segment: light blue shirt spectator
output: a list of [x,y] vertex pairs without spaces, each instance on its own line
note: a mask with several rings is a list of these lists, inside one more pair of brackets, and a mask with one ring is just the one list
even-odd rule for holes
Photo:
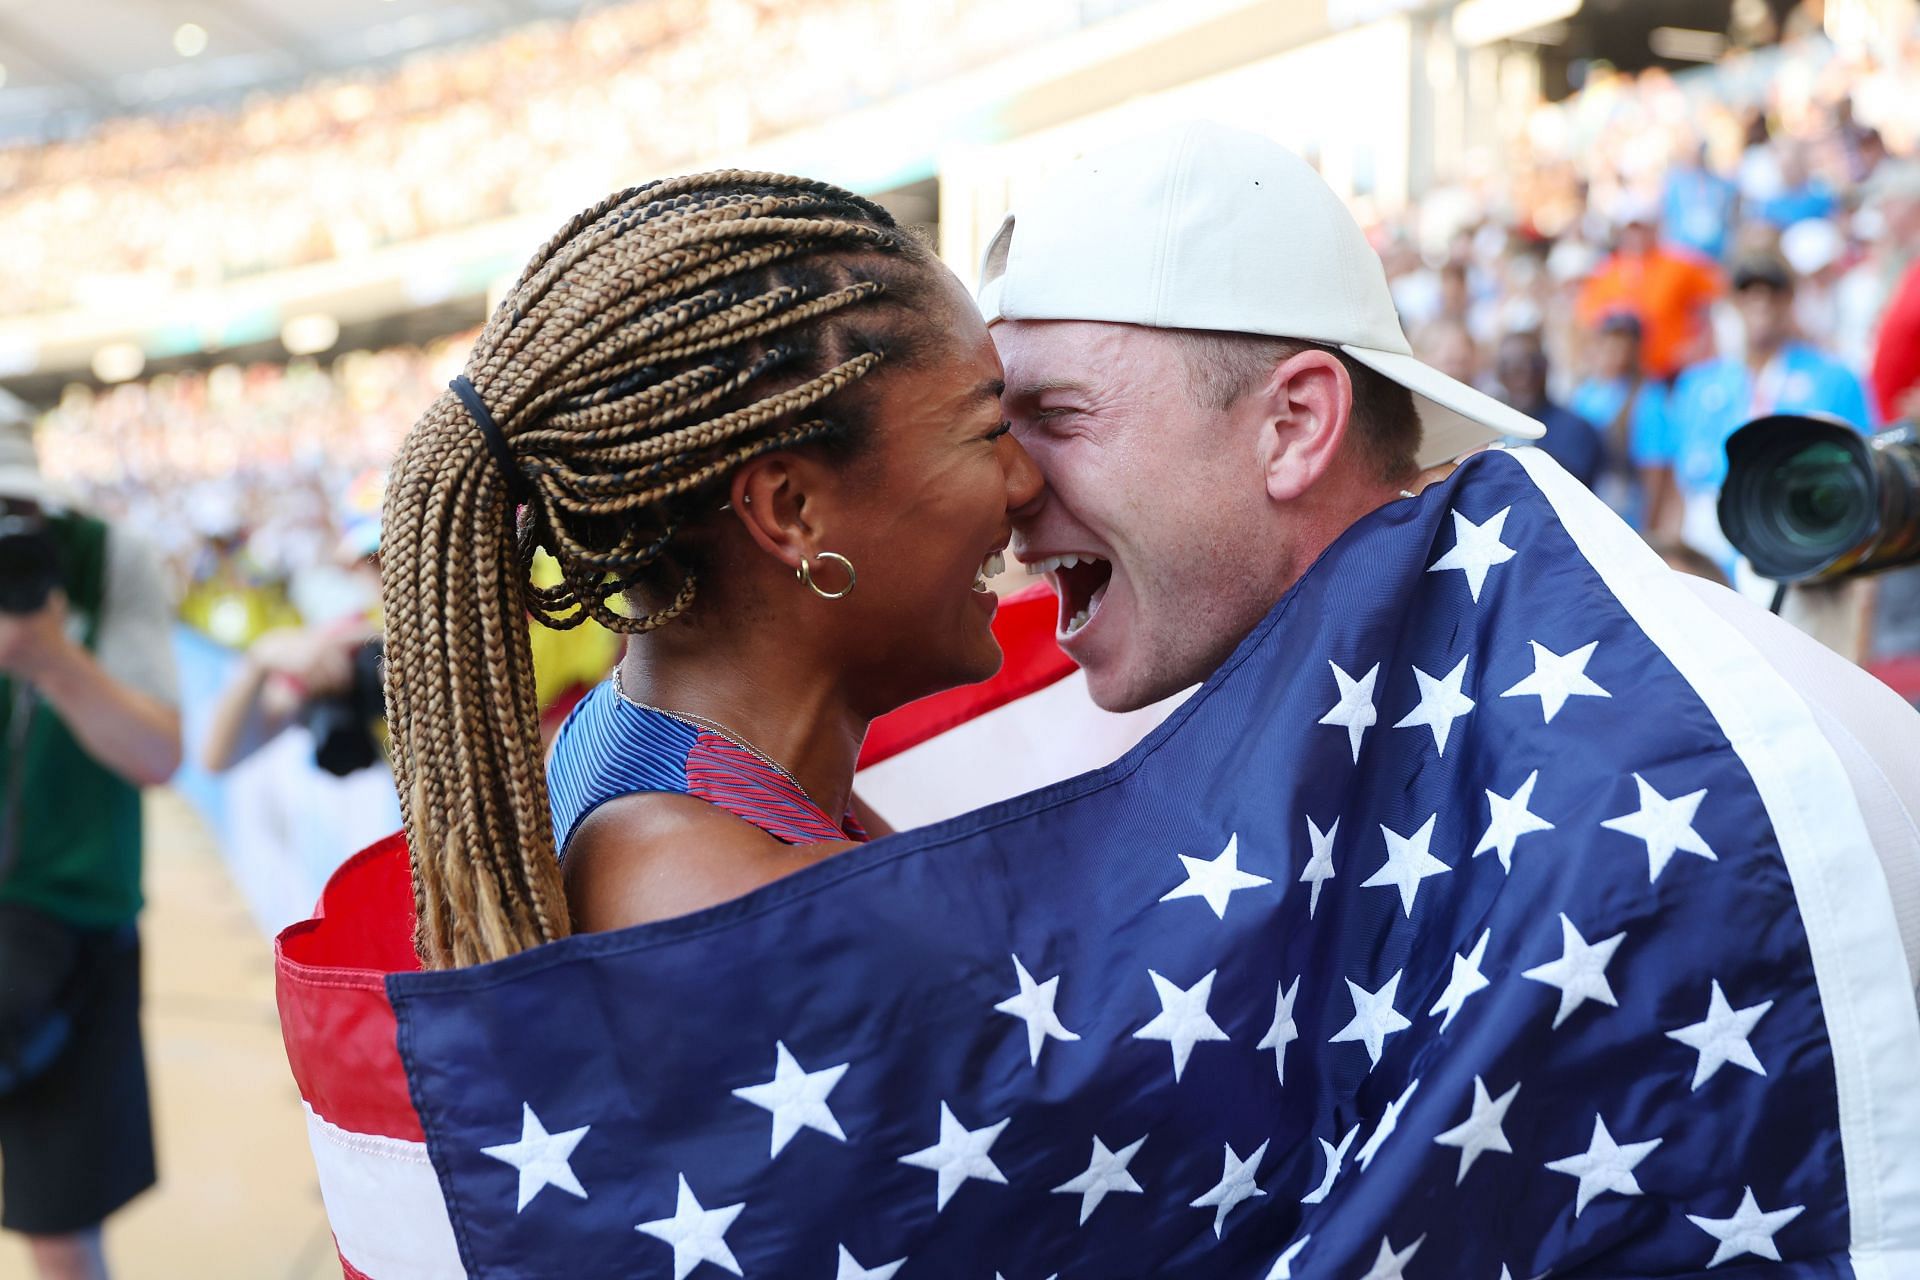
[[1726,257],[1739,189],[1732,181],[1699,167],[1682,167],[1674,170],[1667,179],[1662,198],[1663,232],[1670,241],[1691,248],[1716,262]]

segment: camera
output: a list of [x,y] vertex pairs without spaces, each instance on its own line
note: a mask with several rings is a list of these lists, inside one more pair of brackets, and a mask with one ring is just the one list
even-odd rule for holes
[[60,553],[45,515],[39,512],[6,511],[0,514],[0,613],[15,615],[34,614],[44,608],[53,592],[64,585]]
[[1920,562],[1920,430],[1910,421],[1868,437],[1838,418],[1816,414],[1763,416],[1742,427],[1727,440],[1728,475],[1717,505],[1725,536],[1761,575],[1786,585],[1830,581]]
[[315,764],[330,774],[343,777],[378,763],[382,750],[376,735],[385,713],[381,668],[384,647],[377,639],[361,647],[354,653],[350,686],[344,694],[314,701],[307,708],[303,719],[315,742]]

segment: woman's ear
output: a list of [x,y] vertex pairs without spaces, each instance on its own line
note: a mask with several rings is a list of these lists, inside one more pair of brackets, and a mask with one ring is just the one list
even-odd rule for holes
[[736,469],[729,482],[730,512],[761,549],[795,570],[804,556],[811,555],[820,535],[815,525],[819,504],[812,499],[818,468],[794,454],[781,451],[750,460]]
[[1324,352],[1309,349],[1278,363],[1266,384],[1257,393],[1263,429],[1261,455],[1269,496],[1276,501],[1290,501],[1306,493],[1330,469],[1349,431],[1352,406],[1351,378],[1340,360]]

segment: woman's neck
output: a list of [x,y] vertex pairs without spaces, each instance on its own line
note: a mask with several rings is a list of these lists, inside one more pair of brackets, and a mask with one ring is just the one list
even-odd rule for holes
[[869,721],[852,708],[838,672],[826,672],[811,654],[770,634],[777,628],[752,628],[751,634],[722,637],[709,628],[671,626],[650,634],[630,637],[621,665],[621,686],[631,698],[659,709],[709,720],[788,771],[831,821],[838,823],[850,806],[853,775]]

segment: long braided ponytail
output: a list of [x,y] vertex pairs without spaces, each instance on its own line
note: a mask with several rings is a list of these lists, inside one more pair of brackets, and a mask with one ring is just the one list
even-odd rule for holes
[[[396,774],[412,852],[419,954],[429,968],[498,959],[570,932],[543,771],[528,617],[563,630],[591,619],[619,633],[648,632],[682,615],[696,598],[700,567],[676,537],[737,465],[763,453],[810,443],[847,447],[859,432],[849,389],[904,353],[929,255],[878,206],[829,185],[773,174],[725,172],[658,182],[620,193],[578,215],[539,251],[474,345],[465,373],[503,438],[517,477],[499,465],[468,406],[453,392],[441,396],[403,441],[386,490],[383,547],[387,706]],[[543,547],[561,564],[562,583],[541,589],[528,581],[533,554]]]

